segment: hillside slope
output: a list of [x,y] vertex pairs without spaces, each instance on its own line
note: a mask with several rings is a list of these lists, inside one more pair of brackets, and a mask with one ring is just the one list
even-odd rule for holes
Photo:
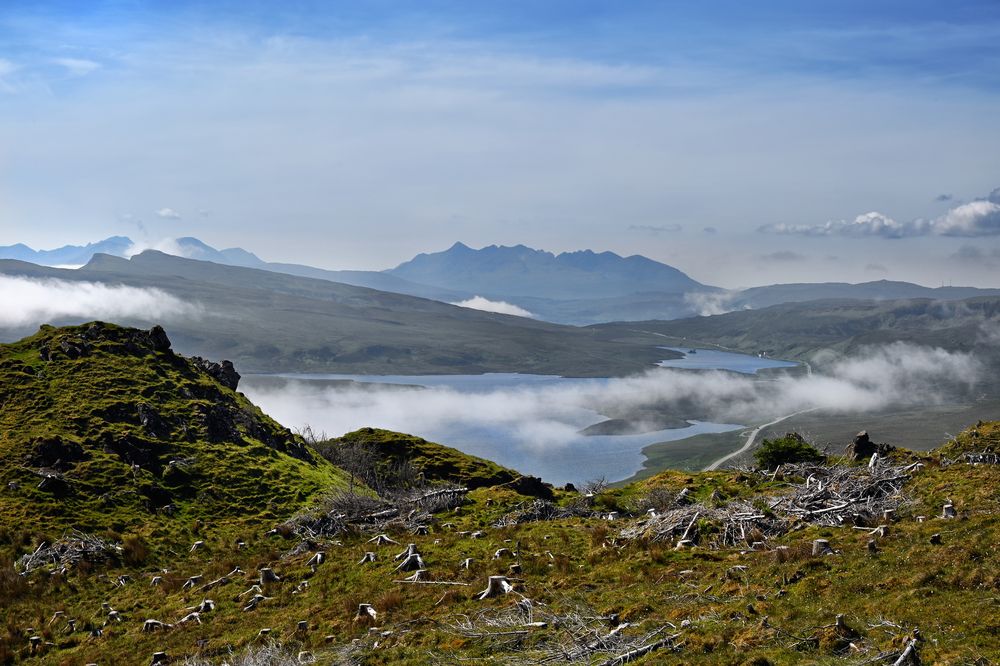
[[[281,273],[180,258],[149,250],[128,260],[99,254],[85,267],[75,271],[54,269],[21,262],[0,260],[0,273],[78,282],[85,281],[159,289],[195,306],[196,314],[167,319],[176,348],[185,353],[229,358],[244,372],[315,372],[381,374],[468,374],[496,372],[605,376],[641,371],[665,356],[650,346],[619,345],[598,340],[587,330],[453,306],[435,301]],[[14,329],[5,333],[7,339],[16,339],[28,331]],[[147,326],[157,322],[131,319],[123,324]]]
[[346,475],[309,450],[301,439],[268,417],[235,390],[239,376],[228,362],[220,364],[175,355],[162,328],[145,331],[96,322],[68,328],[43,327],[37,334],[12,345],[0,345],[0,488],[0,510],[6,539],[26,525],[22,538],[43,534],[53,537],[68,528],[134,530],[143,533],[155,528],[186,530],[191,521],[228,519],[257,524],[297,510],[316,497],[344,485]]
[[[72,328],[48,329],[0,350],[0,663],[49,664],[328,664],[723,664],[991,663],[998,658],[1000,572],[993,556],[1000,531],[1000,422],[979,423],[932,453],[918,454],[857,439],[848,458],[706,473],[665,472],[623,488],[550,489],[549,500],[519,493],[504,468],[404,434],[365,429],[326,444],[374,452],[373,463],[399,473],[409,461],[437,486],[408,475],[397,488],[388,483],[379,497],[357,484],[350,493],[344,474],[236,394],[234,368],[177,356],[160,328],[144,331],[96,323]],[[454,483],[483,486],[468,492]]]
[[778,358],[807,358],[821,350],[851,351],[863,346],[901,341],[959,351],[976,350],[987,358],[995,356],[996,337],[1000,332],[1000,297],[985,296],[955,301],[912,299],[888,301],[830,300],[776,305],[758,310],[744,310],[718,315],[666,321],[653,321],[606,324],[590,327],[608,339],[636,342],[642,339],[652,342],[665,336],[677,341],[686,340],[687,345],[709,344],[749,353],[763,351]]

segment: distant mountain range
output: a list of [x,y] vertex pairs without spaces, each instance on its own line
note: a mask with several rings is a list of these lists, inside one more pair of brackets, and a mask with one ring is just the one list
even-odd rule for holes
[[638,255],[623,257],[611,252],[596,253],[590,250],[556,254],[519,245],[511,247],[493,245],[476,250],[461,243],[456,243],[444,252],[418,255],[413,259],[385,272],[412,282],[452,289],[457,285],[487,297],[577,300],[583,295],[593,299],[621,297],[646,292],[681,294],[694,291],[717,290],[699,283],[675,268]]
[[51,250],[35,250],[21,243],[9,246],[0,246],[0,259],[13,259],[48,266],[79,266],[87,263],[96,253],[104,253],[117,256],[124,256],[135,245],[130,238],[122,236],[114,236],[100,241],[82,246],[74,245],[67,245]]
[[[945,301],[1000,294],[1000,290],[965,287],[930,288],[910,283],[884,280],[864,283],[805,283],[762,286],[739,291],[728,291],[698,282],[676,268],[639,255],[624,257],[611,252],[576,251],[556,254],[519,245],[513,247],[492,245],[477,250],[458,242],[443,252],[420,254],[394,268],[383,271],[329,270],[298,264],[267,262],[243,248],[216,249],[193,237],[178,238],[166,249],[185,258],[317,279],[451,303],[462,303],[476,296],[513,304],[542,320],[564,324],[583,325],[615,321],[668,320],[720,312],[762,308],[777,304],[830,299],[871,300],[877,301],[922,298]],[[0,248],[0,259],[13,259],[49,266],[72,266],[86,264],[96,253],[123,257],[136,247],[129,238],[117,236],[83,246],[66,246],[53,250],[36,251],[22,244]]]

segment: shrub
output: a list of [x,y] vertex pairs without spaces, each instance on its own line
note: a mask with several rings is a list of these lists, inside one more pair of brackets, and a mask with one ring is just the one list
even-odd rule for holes
[[801,462],[820,462],[825,460],[825,456],[796,433],[788,433],[784,437],[771,440],[766,438],[759,448],[753,453],[759,467],[767,469],[773,469],[782,464]]
[[133,565],[140,565],[144,563],[149,555],[149,548],[147,543],[141,536],[135,535],[126,536],[122,544],[122,557],[126,564]]

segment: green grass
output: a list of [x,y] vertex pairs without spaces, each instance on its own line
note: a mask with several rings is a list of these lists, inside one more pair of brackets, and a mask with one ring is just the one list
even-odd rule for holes
[[369,453],[368,463],[375,467],[382,476],[392,476],[395,470],[408,465],[426,481],[456,483],[472,489],[506,484],[514,481],[521,476],[518,472],[503,467],[491,461],[462,453],[456,449],[432,442],[416,436],[375,428],[364,428],[346,434],[338,438],[318,443],[315,447],[322,452],[327,452],[336,460],[337,450],[357,448]]
[[[139,353],[121,353],[131,331],[108,326],[88,357],[40,359],[39,348],[82,336],[86,328],[48,329],[16,345],[0,347],[0,637],[0,664],[146,664],[154,651],[220,660],[232,650],[257,643],[258,632],[265,627],[293,653],[307,649],[329,663],[408,664],[447,663],[508,664],[563,634],[558,624],[526,630],[519,651],[500,641],[462,636],[452,627],[464,617],[513,607],[516,595],[481,601],[474,598],[489,576],[505,572],[510,561],[491,559],[498,548],[516,549],[522,569],[518,589],[541,614],[617,614],[639,634],[673,623],[681,635],[679,652],[655,652],[635,664],[851,664],[902,648],[916,627],[923,635],[919,650],[924,663],[992,663],[1000,659],[1000,573],[994,552],[1000,535],[1000,466],[952,464],[963,452],[1000,450],[1000,422],[979,423],[932,453],[896,452],[898,459],[925,463],[903,489],[908,499],[873,557],[866,551],[867,533],[847,527],[794,529],[761,550],[696,548],[677,552],[670,544],[616,538],[629,513],[641,516],[651,493],[672,495],[687,487],[694,500],[716,504],[738,499],[760,503],[782,492],[782,481],[733,471],[699,472],[669,471],[601,493],[593,501],[600,510],[621,512],[624,519],[578,518],[494,528],[498,518],[530,499],[505,485],[481,484],[457,510],[436,516],[427,535],[391,532],[401,544],[416,543],[432,578],[469,584],[448,586],[400,584],[391,559],[403,546],[373,547],[361,533],[305,544],[286,532],[267,532],[325,494],[345,487],[345,475],[315,453],[295,455],[293,436],[184,359],[139,345]],[[500,481],[509,470],[414,437],[364,429],[348,437],[382,451],[382,462],[406,459],[437,480]],[[147,437],[160,458],[195,457],[186,478],[133,469],[95,442],[144,432],[141,425],[110,416],[109,408],[142,398],[172,425],[166,437]],[[14,574],[8,563],[73,526],[126,545],[127,556],[59,573]],[[77,442],[90,457],[65,470],[74,492],[59,499],[35,488],[38,478],[23,468],[40,436]],[[236,439],[214,437],[194,416],[204,404],[254,415]],[[175,623],[205,597],[218,604],[202,621],[157,634],[140,631],[147,617]],[[248,613],[238,595],[251,587],[261,566],[271,566],[283,581],[265,587],[266,601]],[[151,483],[170,490],[178,508],[172,515],[149,510],[135,493]],[[196,574],[212,581],[239,566],[246,572],[208,592],[181,589],[183,581]],[[354,617],[359,603],[372,603],[378,611],[377,634]],[[120,611],[125,621],[107,625],[100,637],[87,633],[104,623],[103,602]],[[817,537],[827,538],[839,554],[813,558],[808,546]],[[936,519],[946,498],[957,506],[958,520]],[[313,574],[305,562],[319,548],[329,557]],[[31,634],[50,642],[38,656],[28,654]],[[830,626],[841,613],[853,633],[848,639]],[[356,564],[368,549],[379,552],[376,564]],[[578,502],[577,494],[556,491],[556,502]],[[113,583],[123,574],[133,580],[121,588]],[[65,617],[77,619],[77,631],[69,632]],[[475,558],[470,570],[458,566],[465,557]],[[778,544],[791,547],[786,556],[776,556]],[[305,634],[295,631],[299,620],[309,623]],[[153,575],[163,576],[163,585],[149,586]],[[461,532],[483,531],[481,540]],[[189,552],[196,538],[205,546]],[[64,619],[48,624],[57,610]]]

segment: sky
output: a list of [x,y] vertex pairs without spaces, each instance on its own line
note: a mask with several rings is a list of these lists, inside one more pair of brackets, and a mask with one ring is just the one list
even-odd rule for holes
[[701,282],[732,288],[791,281],[903,279],[929,285],[1000,286],[1000,9],[1000,2],[683,2],[561,1],[184,2],[26,2],[6,0],[0,4],[0,246],[23,242],[37,249],[125,234],[149,246],[168,238],[193,235],[216,247],[242,246],[267,260],[304,263],[327,268],[381,269],[461,241],[472,246],[521,244],[557,252],[587,248],[643,255],[676,266]]

